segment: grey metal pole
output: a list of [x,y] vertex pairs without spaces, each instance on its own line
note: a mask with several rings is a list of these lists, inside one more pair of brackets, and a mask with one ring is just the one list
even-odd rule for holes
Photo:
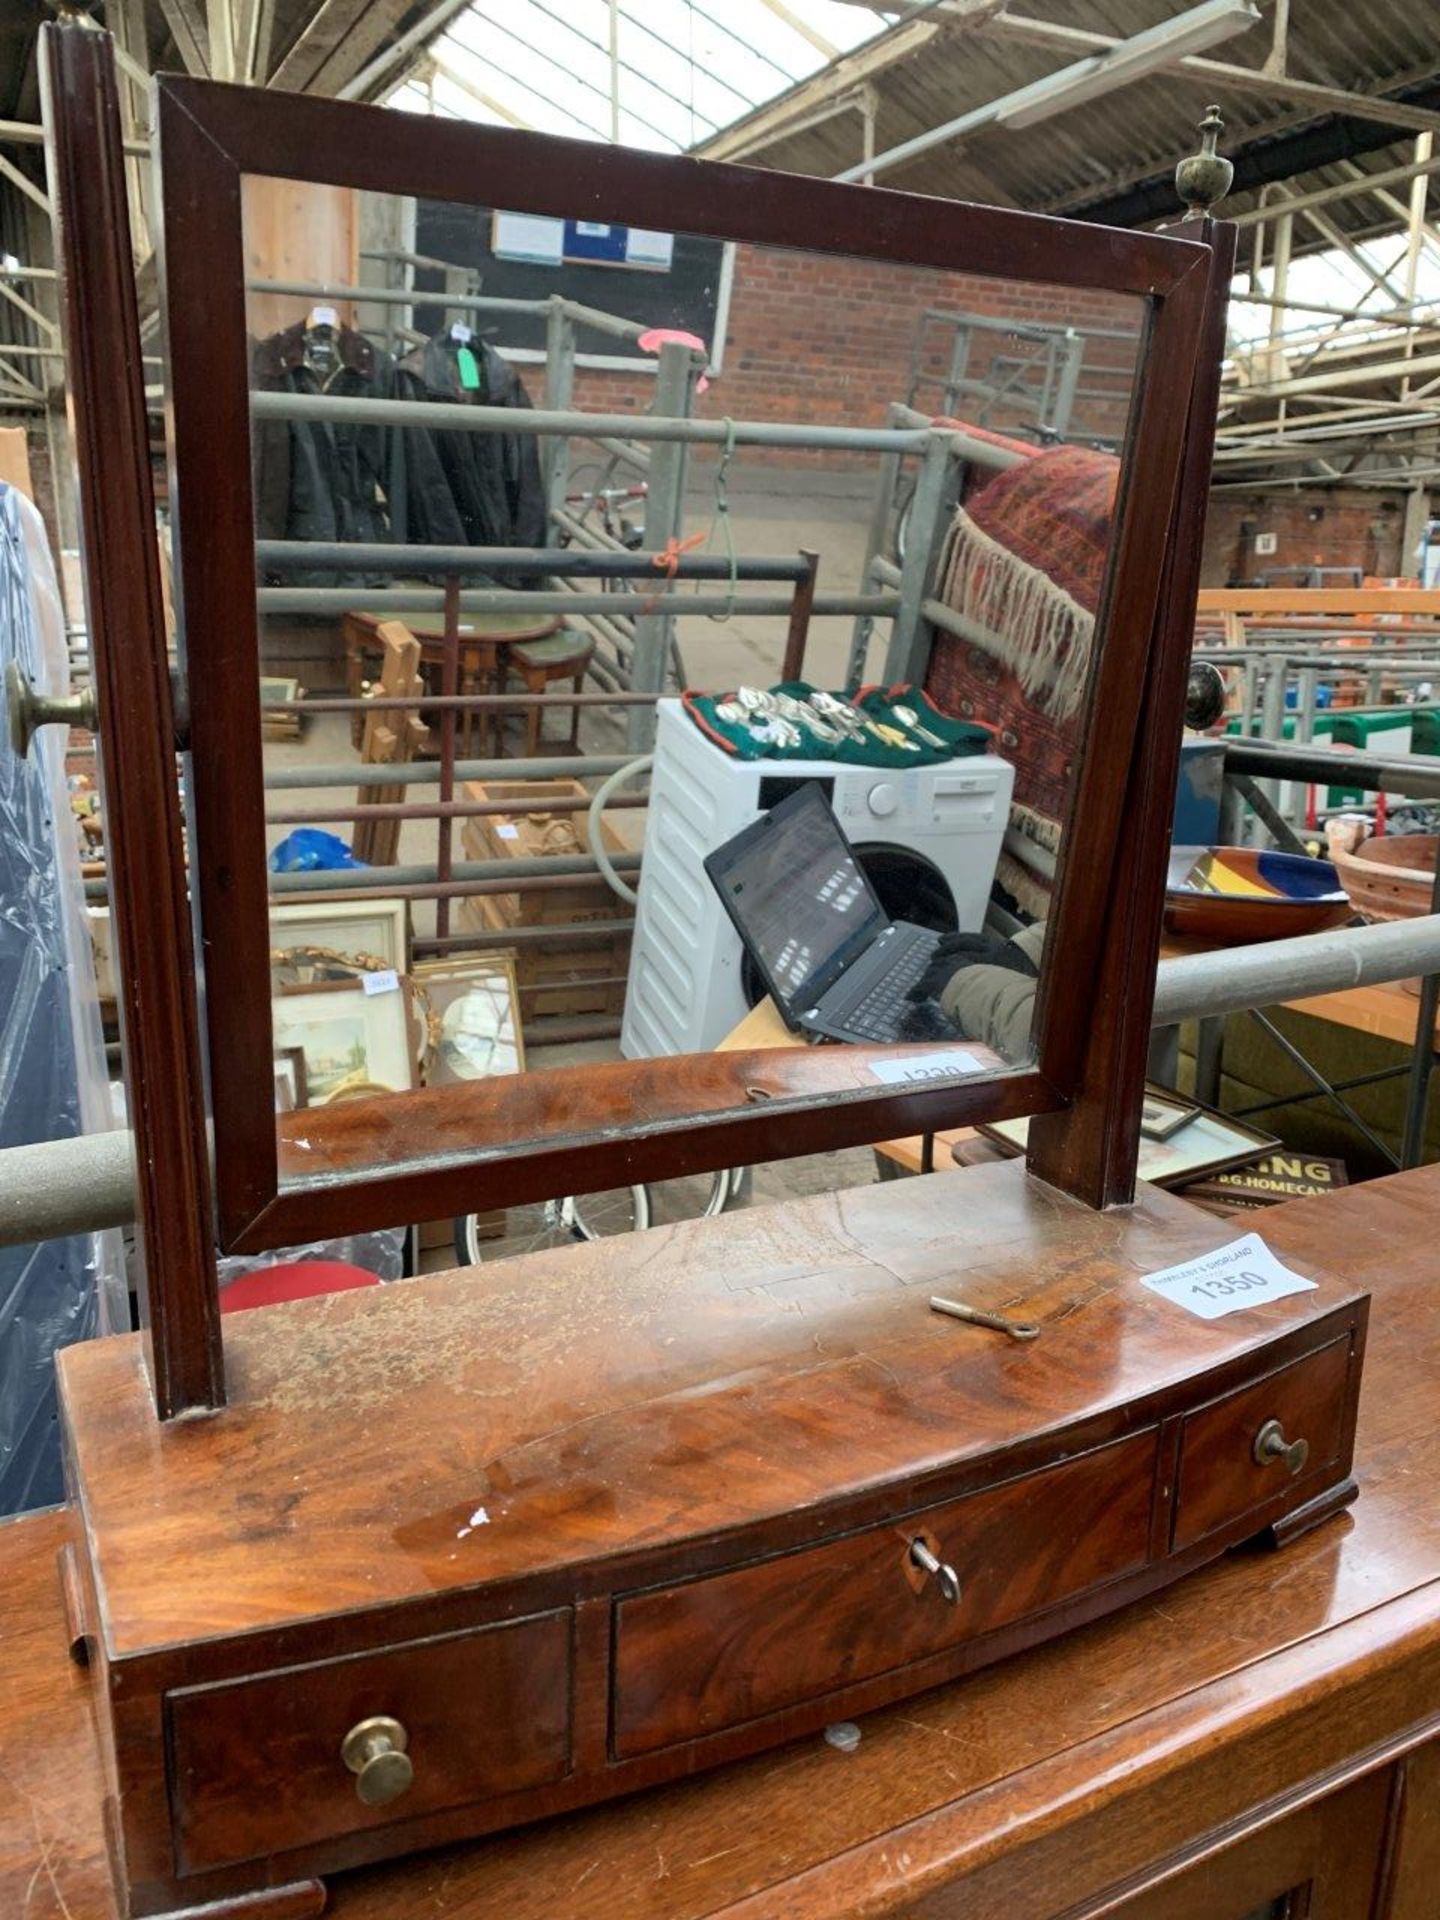
[[[332,567],[407,575],[454,571],[478,575],[544,572],[548,576],[629,577],[657,586],[666,584],[666,567],[656,565],[663,557],[652,551],[634,551],[605,536],[601,553],[580,547],[558,550],[542,547],[487,547],[330,541],[260,540],[255,543],[257,566],[279,572]],[[744,555],[735,562],[735,575],[748,582],[802,582],[808,578],[808,566],[800,554]],[[677,562],[677,578],[728,581],[732,569],[726,556],[690,552]],[[563,511],[554,517],[566,529],[580,524]],[[526,593],[524,604],[534,603]]]
[[22,1245],[131,1223],[135,1219],[136,1193],[133,1134],[128,1129],[15,1147],[0,1151],[0,1246]]
[[[266,790],[403,785],[438,785],[440,778],[439,760],[374,766],[363,764],[303,765],[267,768],[262,779]],[[585,777],[606,775],[628,764],[630,756],[581,755],[514,759],[476,759],[457,761],[453,772],[456,780]]]
[[[608,437],[658,443],[673,441],[724,446],[732,433],[736,445],[881,452],[893,449],[922,454],[937,429],[896,430],[877,428],[806,426],[780,422],[697,419],[682,416],[606,414],[578,410],[518,409],[463,404],[281,392],[253,392],[250,397],[251,416],[256,419],[292,419],[380,426],[424,426],[433,430]],[[960,451],[968,451],[965,443],[983,448],[984,444],[957,430],[950,434]],[[1008,464],[995,458],[990,448],[990,464]]]
[[[639,626],[641,609],[649,600],[654,618],[668,618],[668,610],[689,614],[724,614],[732,611],[761,616],[785,616],[790,612],[790,597],[760,594],[734,599],[727,593],[692,594],[686,588],[668,588],[663,575],[656,574],[655,592],[538,590],[466,589],[459,596],[461,613],[539,615],[592,613],[635,616]],[[436,589],[402,587],[359,592],[355,589],[273,587],[258,589],[255,601],[260,612],[345,614],[361,604],[368,610],[442,612],[445,595]],[[899,606],[895,593],[818,595],[813,606],[814,615],[891,614]]]
[[1319,933],[1240,948],[1230,948],[1163,961],[1159,967],[1153,1024],[1168,1024],[1184,1019],[1274,1004],[1440,970],[1440,918],[1429,917]]
[[[685,465],[685,444],[678,440],[660,442],[652,454],[645,518],[646,544],[661,551],[680,531]],[[656,606],[637,617],[630,669],[631,686],[638,692],[663,692],[673,633],[672,614]],[[661,346],[652,413],[661,418],[688,416],[692,387],[693,349],[672,341]],[[636,755],[650,752],[655,736],[654,710],[634,708],[627,717],[627,739]],[[724,598],[713,611],[725,612],[729,600]]]
[[[307,896],[364,889],[399,889],[415,886],[432,886],[443,880],[456,882],[462,892],[466,883],[505,882],[599,874],[599,864],[592,855],[567,855],[516,860],[486,860],[455,863],[444,876],[435,863],[426,863],[272,873],[269,877],[270,894]],[[621,871],[633,871],[641,865],[639,853],[617,853],[611,856],[612,864]],[[106,878],[85,881],[86,899],[107,898]]]
[[[1285,697],[1289,673],[1289,661],[1281,656],[1267,662],[1267,677],[1264,685],[1261,728],[1264,739],[1278,744],[1284,744]],[[1262,789],[1276,810],[1280,811],[1280,782],[1271,778],[1266,781]],[[1252,818],[1247,837],[1252,844],[1261,842],[1260,823]]]
[[1218,832],[1220,845],[1235,847],[1243,844],[1245,810],[1244,797],[1232,773],[1226,772],[1222,781]]
[[1425,755],[1389,756],[1343,752],[1323,747],[1269,746],[1262,742],[1225,742],[1226,773],[1243,772],[1263,778],[1283,777],[1372,790],[1402,791],[1410,798],[1440,799],[1440,759]]
[[1080,378],[1085,346],[1084,337],[1073,329],[1067,329],[1061,349],[1062,356],[1053,416],[1049,423],[1054,433],[1062,440],[1068,435]]
[[928,650],[922,627],[923,605],[944,531],[941,523],[952,450],[943,433],[929,435],[917,478],[901,574],[899,600],[883,667],[886,684],[922,679]]
[[[1430,1089],[1435,1057],[1435,1032],[1437,1009],[1440,1004],[1440,970],[1429,970],[1423,976],[1418,1001],[1416,1033],[1407,1090],[1406,1109],[1401,1150],[1401,1166],[1407,1168],[1419,1165],[1423,1157],[1427,1128]],[[1440,857],[1437,857],[1430,907],[1431,916],[1440,916]]]
[[[1161,961],[1157,971],[1157,991],[1152,1026],[1160,1027],[1360,985],[1440,972],[1440,919],[1439,915]],[[134,1218],[132,1135],[114,1132],[0,1150],[0,1245],[14,1245],[124,1223]]]
[[[885,548],[895,507],[901,462],[900,453],[888,452],[880,457],[859,579],[864,587],[870,585],[872,564]],[[846,685],[852,689],[858,687],[864,678],[865,664],[873,622],[867,615],[856,616],[852,630]],[[892,402],[887,412],[887,425],[896,426],[897,405]]]
[[[561,413],[572,409],[575,366],[575,326],[559,296],[552,296],[546,326],[545,406],[547,411]],[[551,516],[564,508],[570,458],[568,438],[557,435],[543,440],[540,449],[544,487]]]
[[[1298,702],[1297,706],[1295,736],[1298,742],[1309,744],[1314,740],[1319,680],[1318,671],[1313,667],[1301,666],[1297,674]],[[1293,824],[1302,827],[1306,824],[1306,791],[1308,783],[1296,782],[1291,784],[1291,802],[1289,816]]]

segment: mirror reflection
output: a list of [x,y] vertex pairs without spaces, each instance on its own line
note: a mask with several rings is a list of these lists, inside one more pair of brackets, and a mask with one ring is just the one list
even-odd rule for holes
[[[1138,298],[252,178],[245,199],[276,1102],[283,1179],[365,1170],[805,1095],[844,1098],[1016,1071],[1032,1064],[1051,901],[1072,795],[1144,314]],[[581,1200],[636,1221],[635,1189]]]

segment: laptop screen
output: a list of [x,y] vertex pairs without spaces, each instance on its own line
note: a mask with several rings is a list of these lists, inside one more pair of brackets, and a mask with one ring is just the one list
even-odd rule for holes
[[706,859],[705,865],[741,937],[784,1013],[807,1011],[889,922],[817,783],[806,783]]

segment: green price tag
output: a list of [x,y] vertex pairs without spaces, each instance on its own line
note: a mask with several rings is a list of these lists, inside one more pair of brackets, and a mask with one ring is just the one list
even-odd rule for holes
[[474,354],[468,346],[461,345],[457,352],[457,363],[462,387],[467,390],[474,391],[479,389],[481,383],[479,367]]

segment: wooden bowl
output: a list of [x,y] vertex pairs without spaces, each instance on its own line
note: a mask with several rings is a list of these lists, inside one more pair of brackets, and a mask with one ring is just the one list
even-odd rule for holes
[[[1328,861],[1261,849],[1172,847],[1166,896],[1165,925],[1170,932],[1216,945],[1247,944],[1311,933],[1345,922],[1353,908],[1335,867]],[[1232,893],[1211,891],[1187,879],[1198,862],[1208,854],[1249,884],[1266,889],[1258,893]]]

